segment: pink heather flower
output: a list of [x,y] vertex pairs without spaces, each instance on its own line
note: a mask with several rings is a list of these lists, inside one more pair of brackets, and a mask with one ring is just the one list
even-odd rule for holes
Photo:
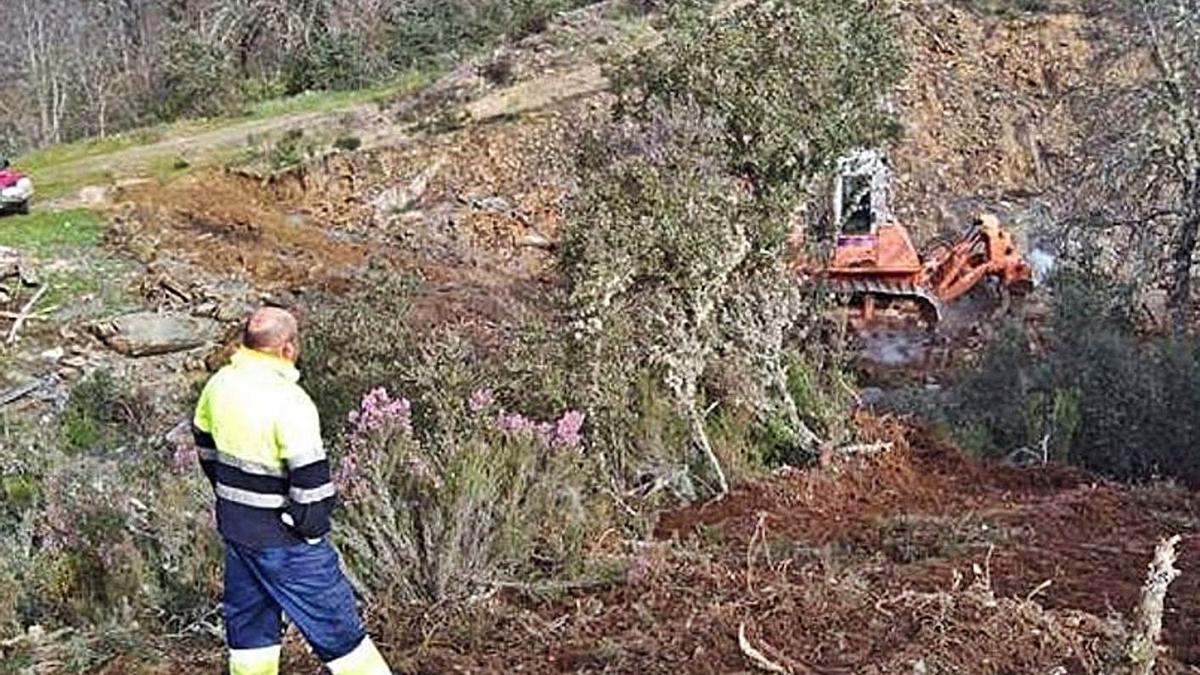
[[556,422],[554,430],[553,446],[559,448],[575,449],[579,447],[582,441],[581,430],[585,420],[585,413],[575,410],[570,410],[563,414],[561,418]]
[[198,462],[198,452],[195,446],[190,443],[180,443],[175,449],[172,458],[171,469],[174,474],[181,474],[193,466]]
[[496,424],[502,431],[514,435],[525,435],[533,438],[546,447],[573,449],[578,449],[582,442],[581,430],[585,420],[585,413],[575,410],[569,410],[554,422],[540,422],[516,413],[501,411],[496,418]]
[[533,421],[518,413],[508,413],[502,411],[497,418],[497,422],[501,429],[510,433],[525,433],[533,430],[534,426]]
[[480,413],[491,407],[495,402],[493,391],[487,388],[479,388],[472,393],[468,400],[468,406],[471,412],[476,413]]
[[348,450],[334,473],[335,484],[349,499],[359,496],[365,489],[360,473],[362,467],[372,462],[371,452],[376,444],[371,442],[381,434],[389,434],[397,431],[408,434],[412,432],[411,403],[403,397],[393,398],[385,388],[377,387],[363,396],[358,410],[352,411],[347,416],[350,426]]
[[378,430],[389,425],[396,424],[406,431],[411,430],[411,406],[408,400],[403,398],[393,399],[384,388],[380,387],[367,393],[362,399],[359,410],[350,412],[348,419],[352,426],[352,436]]

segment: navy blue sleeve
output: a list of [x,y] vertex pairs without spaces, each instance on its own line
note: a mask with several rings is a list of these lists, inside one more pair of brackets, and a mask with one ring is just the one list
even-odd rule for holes
[[192,429],[193,439],[197,449],[200,464],[211,485],[215,485],[216,477],[217,451],[215,442],[211,434],[202,430],[193,423]]
[[292,520],[292,527],[300,535],[309,539],[321,537],[327,534],[331,528],[331,517],[336,504],[336,491],[331,479],[328,460],[323,458],[296,468],[289,467],[289,500],[287,511]]

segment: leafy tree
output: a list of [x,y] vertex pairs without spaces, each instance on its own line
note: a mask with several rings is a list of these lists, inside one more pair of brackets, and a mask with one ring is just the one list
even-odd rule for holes
[[363,57],[363,48],[352,35],[338,32],[327,32],[319,36],[310,50],[301,56],[290,72],[287,91],[290,95],[309,90],[351,90],[363,87],[368,83],[368,66]]
[[[745,354],[764,414],[782,413],[796,445],[813,451],[820,440],[805,424],[789,391],[784,341],[804,315],[805,307],[784,264],[789,221],[811,180],[849,148],[878,143],[897,130],[881,105],[904,71],[890,4],[864,1],[803,0],[744,4],[714,16],[693,2],[673,9],[664,42],[618,66],[613,76],[620,99],[616,120],[581,143],[581,185],[562,256],[585,362],[600,363],[610,327],[633,328],[644,362],[672,392],[696,446],[711,468],[719,492],[727,491],[727,480],[707,436],[700,380],[719,354]],[[621,386],[631,387],[637,378],[631,373]]]

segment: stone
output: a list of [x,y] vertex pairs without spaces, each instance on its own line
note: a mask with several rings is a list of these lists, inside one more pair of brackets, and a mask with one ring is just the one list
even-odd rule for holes
[[48,349],[40,353],[40,357],[44,360],[53,363],[57,362],[64,358],[66,352],[64,348],[60,347],[55,347],[57,348]]
[[193,349],[202,346],[215,338],[218,326],[215,321],[174,313],[159,314],[150,312],[137,312],[116,317],[93,325],[93,332],[117,353],[132,357],[140,357],[165,354]]
[[0,246],[0,280],[16,277],[24,286],[39,286],[40,281],[35,273],[28,257],[18,250],[10,247]]
[[217,307],[213,316],[219,321],[227,323],[241,320],[247,316],[252,310],[251,306],[243,302],[230,301],[220,303]]

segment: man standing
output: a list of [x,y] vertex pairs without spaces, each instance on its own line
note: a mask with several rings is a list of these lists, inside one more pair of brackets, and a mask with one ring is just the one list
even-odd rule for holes
[[338,556],[326,540],[336,496],[322,444],[317,410],[298,382],[295,362],[299,353],[297,321],[289,312],[267,307],[254,312],[246,323],[239,351],[205,386],[194,416],[193,431],[203,469],[215,491],[218,528],[226,544],[224,610],[231,675],[277,675],[284,614],[288,616],[334,675],[390,675],[390,670],[365,631],[358,614],[352,590],[340,568]]

